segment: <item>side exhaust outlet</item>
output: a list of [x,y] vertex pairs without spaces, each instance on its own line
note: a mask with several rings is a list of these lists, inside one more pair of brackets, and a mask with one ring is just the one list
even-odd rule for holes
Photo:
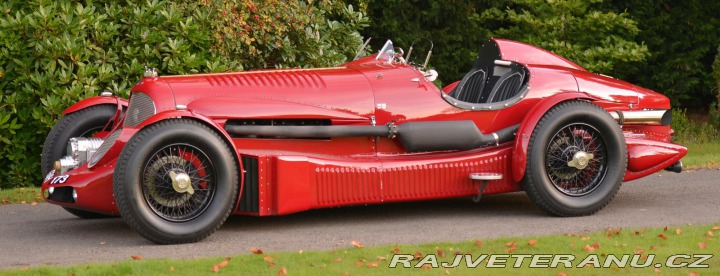
[[666,168],[664,169],[667,171],[675,172],[676,173],[681,173],[683,168],[683,165],[681,161],[677,161],[677,162]]
[[619,124],[623,125],[656,125],[669,126],[672,121],[672,110],[649,110],[627,111],[623,111],[617,110],[609,113]]

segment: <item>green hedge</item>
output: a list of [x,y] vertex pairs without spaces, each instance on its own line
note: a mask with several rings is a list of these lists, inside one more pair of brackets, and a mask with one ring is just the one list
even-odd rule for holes
[[460,79],[467,73],[475,59],[480,46],[490,37],[496,37],[517,40],[536,45],[560,54],[585,67],[596,72],[610,74],[618,64],[642,60],[648,56],[647,46],[633,41],[638,32],[637,24],[626,12],[602,12],[601,0],[564,0],[558,1],[524,0],[471,1],[465,0],[352,0],[359,6],[366,7],[372,19],[372,25],[363,31],[366,36],[381,37],[390,37],[397,41],[396,45],[406,47],[416,38],[427,37],[434,41],[435,47],[430,65],[440,73],[440,79],[446,84]]
[[38,184],[43,175],[39,165],[41,146],[47,133],[65,108],[77,101],[108,90],[127,97],[130,88],[141,76],[144,66],[157,67],[162,74],[180,74],[200,72],[213,72],[265,67],[327,66],[345,62],[363,42],[357,31],[367,25],[367,17],[340,1],[265,1],[220,0],[198,1],[109,1],[97,0],[75,1],[11,1],[0,2],[0,169],[0,188]]

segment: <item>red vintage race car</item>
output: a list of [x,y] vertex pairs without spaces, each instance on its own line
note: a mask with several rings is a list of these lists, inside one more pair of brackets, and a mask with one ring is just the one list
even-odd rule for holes
[[412,47],[405,56],[389,40],[378,53],[332,68],[274,70],[178,76],[158,76],[155,70],[147,70],[145,77],[133,88],[128,102],[108,92],[70,106],[48,135],[43,150],[42,170],[47,174],[41,187],[47,200],[80,217],[89,218],[120,215],[129,226],[153,242],[167,244],[199,241],[215,232],[231,214],[259,216],[281,215],[325,207],[472,196],[476,201],[486,194],[525,191],[538,207],[556,216],[577,216],[595,213],[611,201],[623,181],[633,180],[664,169],[680,172],[687,148],[670,143],[672,114],[667,96],[606,76],[591,73],[570,61],[542,49],[514,41],[492,39],[483,44],[472,68],[461,80],[440,89],[431,82],[438,76],[434,70],[424,70],[431,50],[421,64],[409,63]]

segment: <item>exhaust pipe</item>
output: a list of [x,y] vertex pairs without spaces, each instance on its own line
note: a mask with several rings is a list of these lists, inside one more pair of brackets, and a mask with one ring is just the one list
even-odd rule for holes
[[677,162],[666,168],[664,169],[667,171],[675,172],[676,173],[681,173],[683,168],[683,165],[681,161],[677,161]]
[[650,110],[628,111],[623,111],[617,110],[609,113],[619,124],[623,125],[656,125],[669,126],[672,121],[672,110]]
[[397,138],[404,147],[410,152],[427,151],[463,150],[496,145],[513,140],[519,125],[512,126],[489,134],[482,134],[473,121],[467,120],[465,121],[421,122],[411,122],[398,125],[391,124],[380,126],[269,126],[247,125],[225,125],[225,129],[229,134],[245,136],[259,136],[283,138],[322,138],[376,136],[385,136],[391,139]]

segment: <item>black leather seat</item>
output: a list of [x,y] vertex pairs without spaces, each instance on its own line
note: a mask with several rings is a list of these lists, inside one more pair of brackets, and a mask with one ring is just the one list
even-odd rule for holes
[[465,75],[458,85],[451,91],[450,96],[461,101],[472,103],[479,103],[482,99],[482,93],[484,90],[487,77],[487,72],[480,68],[473,68],[469,73]]
[[497,81],[493,87],[487,100],[487,103],[501,102],[509,99],[513,97],[519,93],[525,77],[525,71],[521,69],[515,68],[511,68],[511,70],[502,75]]

